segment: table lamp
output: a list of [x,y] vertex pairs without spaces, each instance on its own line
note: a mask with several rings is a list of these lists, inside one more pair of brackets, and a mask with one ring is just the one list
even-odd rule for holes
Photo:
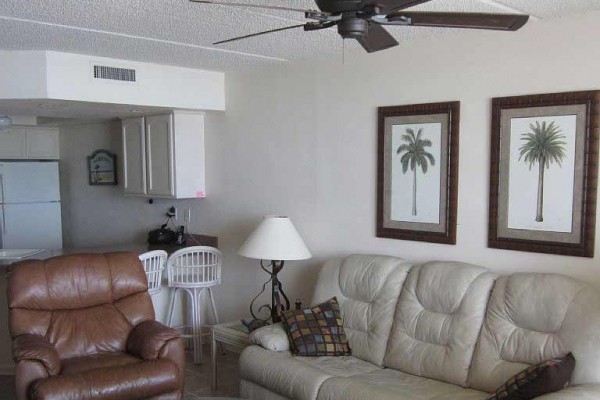
[[[267,321],[269,318],[263,319],[257,317],[254,311],[254,303],[265,290],[267,285],[271,283],[272,294],[271,299],[271,305],[266,304],[259,307],[257,313],[265,308],[270,311],[270,319],[275,323],[280,321],[280,311],[290,310],[290,301],[282,289],[282,285],[277,276],[282,269],[286,260],[301,260],[310,258],[311,254],[289,218],[284,216],[265,216],[261,223],[250,235],[239,249],[238,254],[248,258],[259,259],[261,268],[271,276],[263,285],[261,292],[254,297],[250,305],[250,312],[255,320]],[[280,294],[283,298],[285,305],[281,303]]]

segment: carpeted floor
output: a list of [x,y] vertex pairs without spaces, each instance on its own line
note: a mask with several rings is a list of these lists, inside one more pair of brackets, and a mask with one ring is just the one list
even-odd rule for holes
[[[210,387],[210,378],[211,374],[210,363],[210,347],[204,347],[204,360],[202,365],[194,365],[191,361],[191,355],[189,352],[186,367],[185,392],[186,396],[211,397],[238,397],[239,378],[238,361],[239,355],[228,351],[224,354],[218,356],[218,390],[212,391]],[[14,376],[0,376],[0,400],[12,400],[15,398],[14,391]]]

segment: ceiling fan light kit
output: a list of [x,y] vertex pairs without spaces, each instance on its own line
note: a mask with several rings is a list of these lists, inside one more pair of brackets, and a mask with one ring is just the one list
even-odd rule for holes
[[432,1],[433,0],[315,0],[319,10],[308,10],[279,6],[253,4],[222,0],[188,0],[197,3],[205,3],[236,7],[257,8],[284,11],[303,12],[306,19],[315,20],[306,23],[255,33],[213,43],[220,44],[285,30],[303,27],[305,31],[314,31],[337,26],[338,32],[343,39],[356,39],[367,52],[371,53],[399,45],[396,40],[383,26],[395,25],[404,26],[447,28],[478,29],[508,31],[515,31],[523,27],[529,19],[529,15],[517,14],[460,13],[440,12],[405,12],[408,8]]

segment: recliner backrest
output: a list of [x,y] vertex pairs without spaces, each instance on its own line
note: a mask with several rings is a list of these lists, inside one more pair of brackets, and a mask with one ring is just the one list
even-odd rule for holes
[[497,276],[483,267],[455,262],[430,262],[423,265],[413,267],[403,287],[395,314],[394,323],[388,343],[384,366],[411,374],[435,379],[466,387],[470,363],[483,321],[487,304],[493,283]]
[[382,365],[388,338],[393,321],[394,311],[396,307],[401,289],[412,264],[396,257],[365,255],[352,255],[342,260],[333,260],[325,264],[320,273],[313,298],[312,305],[317,304],[336,296],[340,305],[341,313],[344,320],[344,326],[352,352],[353,356],[378,365]]
[[76,357],[110,351],[125,351],[127,336],[132,328],[141,322],[154,319],[154,311],[147,289],[146,277],[141,263],[134,253],[108,253],[104,254],[81,254],[56,257],[46,260],[31,260],[13,264],[10,269],[7,295],[10,314],[10,329],[12,338],[27,333],[45,336],[55,347],[61,359]]
[[470,370],[470,388],[490,392],[494,390],[512,376],[531,365],[572,352],[576,360],[576,365],[571,384],[600,383],[600,300],[597,292],[586,284],[566,276],[550,274],[518,273],[513,275],[500,277],[496,282],[489,303],[484,323]]

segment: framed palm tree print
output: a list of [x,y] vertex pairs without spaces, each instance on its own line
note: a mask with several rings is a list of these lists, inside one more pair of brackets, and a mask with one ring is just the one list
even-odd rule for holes
[[377,237],[451,244],[456,244],[456,224],[458,177],[458,155],[460,102],[455,102],[436,103],[383,107],[378,108],[378,182]]
[[594,256],[595,217],[598,152],[598,142],[600,91],[588,91],[498,98],[492,100],[492,134],[489,227],[488,246],[496,248],[588,257]]

